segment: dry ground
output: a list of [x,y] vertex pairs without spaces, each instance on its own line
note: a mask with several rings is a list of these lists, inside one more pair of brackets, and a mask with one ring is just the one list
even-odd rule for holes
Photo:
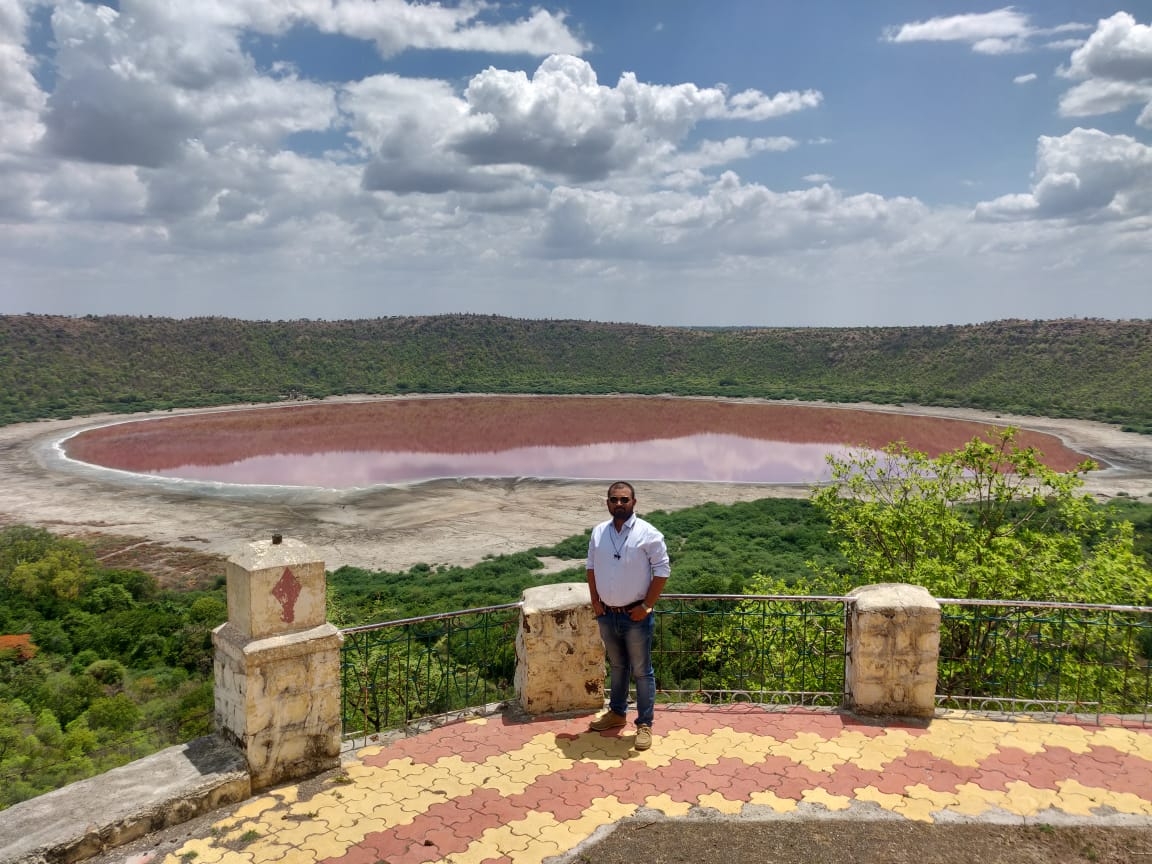
[[756,821],[629,821],[620,824],[606,839],[569,857],[568,864],[759,864],[1138,864],[1152,861],[1152,828],[1121,827],[972,824],[928,824],[900,821],[863,821],[840,819]]

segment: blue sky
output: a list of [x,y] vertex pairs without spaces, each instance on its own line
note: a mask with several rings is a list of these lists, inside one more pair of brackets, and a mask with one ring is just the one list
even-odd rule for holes
[[1152,7],[1137,3],[757,2],[406,3],[401,0],[123,0],[115,4],[60,0],[0,0],[0,313],[219,315],[253,318],[338,318],[462,312],[668,324],[797,326],[967,323],[1005,318],[1152,318]]

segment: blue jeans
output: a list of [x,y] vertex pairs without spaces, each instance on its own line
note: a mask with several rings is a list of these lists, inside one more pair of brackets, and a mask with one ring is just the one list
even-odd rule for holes
[[652,662],[652,644],[654,629],[654,613],[639,622],[631,620],[628,613],[606,612],[597,619],[610,669],[610,683],[609,706],[612,711],[623,716],[627,715],[629,680],[634,676],[636,681],[637,725],[653,725],[655,694],[655,680]]

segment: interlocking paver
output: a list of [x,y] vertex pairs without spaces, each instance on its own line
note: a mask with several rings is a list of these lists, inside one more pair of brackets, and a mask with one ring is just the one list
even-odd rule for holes
[[848,809],[851,806],[852,798],[847,796],[830,794],[824,789],[814,789],[810,790],[806,790],[803,796],[803,801],[810,804],[818,804],[832,811],[840,811]]
[[454,864],[536,863],[566,853],[601,828],[646,808],[678,819],[700,807],[726,817],[767,811],[784,816],[811,807],[840,812],[863,802],[906,820],[929,822],[942,818],[1034,819],[1056,814],[1085,820],[1116,813],[1152,821],[1152,729],[1113,717],[1100,726],[1058,718],[995,719],[958,712],[942,713],[930,722],[880,722],[818,709],[775,710],[745,706],[660,706],[653,749],[639,753],[632,748],[632,728],[611,735],[587,732],[588,717],[546,718],[524,723],[497,717],[475,719],[365,747],[343,766],[343,779],[300,800],[300,786],[285,786],[248,801],[212,826],[213,836],[188,840],[163,862],[176,864],[194,853],[197,864],[274,864],[280,862],[347,864],[450,862]]

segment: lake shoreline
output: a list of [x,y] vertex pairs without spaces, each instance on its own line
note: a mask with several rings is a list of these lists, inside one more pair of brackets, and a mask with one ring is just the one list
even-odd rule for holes
[[[276,495],[203,496],[197,492],[108,479],[82,470],[63,470],[50,459],[50,442],[77,429],[159,415],[200,413],[283,406],[279,403],[50,420],[0,427],[0,524],[30,524],[67,534],[101,533],[137,536],[170,546],[229,556],[238,545],[280,533],[309,544],[331,570],[345,564],[370,569],[404,570],[418,563],[468,566],[490,555],[506,554],[556,542],[582,532],[605,517],[602,482],[518,479],[490,480],[454,480],[353,491],[287,489]],[[1066,445],[1108,466],[1087,476],[1085,490],[1102,501],[1119,495],[1152,502],[1152,439],[1092,421],[1017,416],[977,410],[915,406],[789,402],[790,405],[886,412],[967,420],[1000,427],[1011,425],[1057,436]],[[799,498],[808,496],[809,484],[638,482],[638,511],[675,510],[709,502],[728,504],[768,497]],[[324,402],[344,402],[402,398],[446,398],[344,396]],[[720,400],[764,403],[768,400]]]

